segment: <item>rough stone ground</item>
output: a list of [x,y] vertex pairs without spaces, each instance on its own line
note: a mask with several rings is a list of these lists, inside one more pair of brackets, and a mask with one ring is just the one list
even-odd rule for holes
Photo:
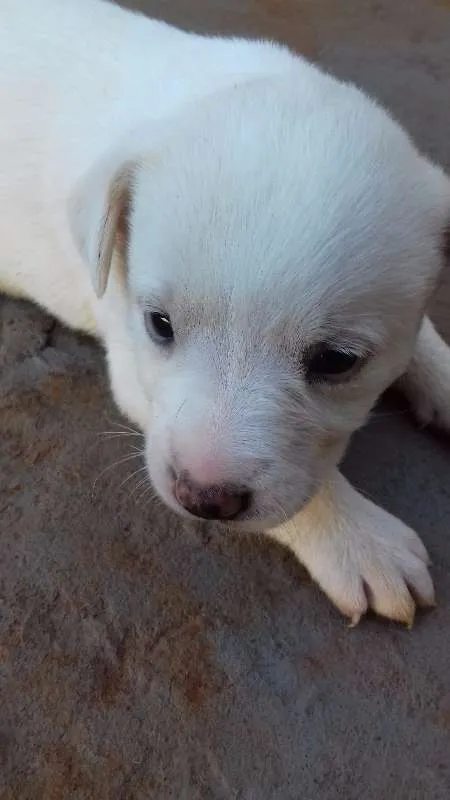
[[[346,469],[357,485],[421,532],[433,558],[439,608],[419,618],[412,633],[370,618],[351,631],[287,553],[262,538],[226,537],[211,528],[191,529],[136,490],[137,476],[120,485],[139,464],[132,460],[100,475],[105,467],[130,452],[131,438],[102,439],[98,432],[116,429],[119,418],[108,397],[101,354],[93,344],[68,333],[32,307],[0,299],[1,325],[0,357],[1,673],[2,684],[0,797],[5,800],[119,800],[235,798],[241,800],[393,800],[449,800],[450,787],[450,444],[416,427],[403,407],[391,399],[354,443]],[[430,153],[450,168],[450,3],[415,0],[173,0],[140,3],[150,13],[198,30],[262,34],[279,38],[371,90],[392,109]],[[436,301],[434,317],[450,341],[450,277],[446,275]]]

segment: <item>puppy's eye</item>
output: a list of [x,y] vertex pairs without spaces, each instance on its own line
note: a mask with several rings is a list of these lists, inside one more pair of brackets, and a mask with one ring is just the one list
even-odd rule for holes
[[346,351],[332,348],[325,345],[319,348],[313,353],[309,357],[306,362],[307,377],[312,382],[337,382],[352,373],[358,365],[360,360],[356,354]]
[[169,316],[159,312],[151,311],[146,311],[144,317],[147,331],[151,338],[158,343],[163,344],[170,344],[174,338],[174,333]]

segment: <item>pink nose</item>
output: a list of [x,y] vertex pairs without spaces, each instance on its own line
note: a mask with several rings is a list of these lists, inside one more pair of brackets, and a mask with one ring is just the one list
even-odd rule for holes
[[192,482],[188,474],[184,473],[175,480],[174,493],[179,504],[193,515],[204,519],[227,520],[233,519],[249,507],[251,496],[249,491],[241,488],[228,485],[218,486],[201,487]]

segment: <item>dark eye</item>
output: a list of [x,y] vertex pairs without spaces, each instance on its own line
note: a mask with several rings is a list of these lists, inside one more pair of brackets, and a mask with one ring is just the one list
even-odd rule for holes
[[347,351],[336,349],[326,346],[322,346],[310,355],[306,363],[307,375],[308,379],[312,382],[318,381],[323,382],[335,382],[344,377],[356,367],[359,361],[358,356],[353,353]]
[[153,340],[162,344],[168,344],[172,342],[174,337],[174,333],[169,316],[160,312],[146,311],[145,314],[145,323],[147,331]]

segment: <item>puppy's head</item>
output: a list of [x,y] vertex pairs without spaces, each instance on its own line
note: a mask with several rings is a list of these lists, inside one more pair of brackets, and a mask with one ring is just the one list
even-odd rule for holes
[[302,66],[290,76],[248,82],[198,103],[169,125],[147,133],[125,153],[115,154],[93,173],[74,204],[74,227],[80,246],[91,266],[98,294],[104,293],[114,251],[119,249],[125,260],[126,323],[144,401],[148,403],[147,464],[152,482],[167,504],[179,512],[231,521],[246,527],[270,527],[292,516],[308,501],[344,452],[350,434],[363,424],[378,396],[406,369],[425,307],[441,265],[443,232],[450,213],[450,183],[443,173],[419,155],[406,135],[383,111],[355,89]]

